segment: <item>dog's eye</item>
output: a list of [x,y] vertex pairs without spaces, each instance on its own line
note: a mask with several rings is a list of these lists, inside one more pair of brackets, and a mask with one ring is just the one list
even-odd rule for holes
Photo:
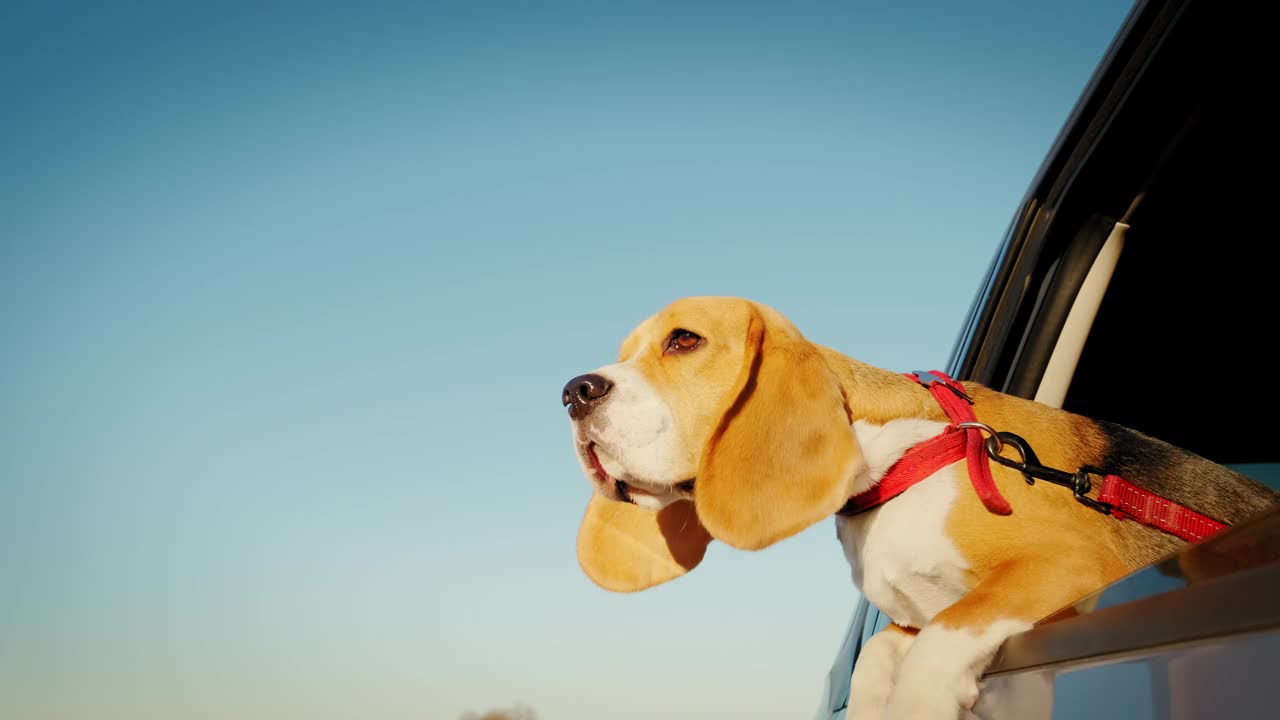
[[681,329],[677,329],[673,331],[665,348],[666,352],[687,352],[692,350],[699,346],[703,338],[692,332]]

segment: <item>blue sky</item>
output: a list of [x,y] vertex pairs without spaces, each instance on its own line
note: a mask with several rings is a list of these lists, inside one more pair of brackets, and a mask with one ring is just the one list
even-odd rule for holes
[[621,338],[642,318],[683,294],[734,294],[761,300],[788,314],[809,337],[876,364],[901,370],[943,365],[978,281],[1024,190],[1129,6],[1105,1],[1072,4],[665,3],[145,4],[12,4],[0,9],[0,657],[0,716],[32,718],[442,718],[522,700],[548,720],[808,716],[856,598],[829,522],[756,555],[716,546],[693,575],[639,596],[614,596],[592,586],[577,568],[572,541],[590,487],[577,468],[558,391],[568,377],[610,361]]

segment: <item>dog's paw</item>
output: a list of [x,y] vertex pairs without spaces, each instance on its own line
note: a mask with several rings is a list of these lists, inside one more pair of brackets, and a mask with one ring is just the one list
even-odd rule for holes
[[884,707],[869,707],[865,704],[855,705],[851,704],[846,711],[846,720],[884,720]]
[[888,702],[886,717],[891,720],[954,720],[972,715],[973,708],[978,702],[978,680],[1005,638],[1029,628],[1030,624],[1020,620],[998,620],[981,628],[951,628],[935,624],[923,629],[904,659]]
[[872,699],[864,699],[860,701],[851,698],[846,714],[846,720],[883,720],[887,718],[885,697]]
[[889,687],[884,687],[882,692],[851,694],[846,712],[846,720],[886,720],[886,709],[889,693]]
[[[884,720],[889,717],[886,713],[893,685],[892,672],[895,668],[868,668],[863,665],[861,677],[856,670],[851,684],[849,704],[846,713],[846,720]],[[872,655],[870,661],[882,660]],[[860,657],[859,664],[864,663]]]
[[936,682],[930,683],[911,682],[898,684],[890,695],[884,714],[885,720],[958,720],[972,717],[971,709],[977,703],[978,691],[976,681],[966,683]]
[[972,711],[979,698],[979,675],[967,667],[949,667],[942,663],[927,663],[935,667],[921,668],[920,657],[916,655],[915,662],[904,668],[889,696],[884,716],[888,720],[953,720],[972,717]]
[[979,695],[978,679],[975,674],[952,674],[948,676],[900,675],[897,682],[888,694],[881,714],[877,716],[889,720],[968,720],[973,717],[972,710],[977,703]]
[[914,640],[914,635],[900,627],[891,625],[875,635],[868,641],[858,659],[850,684],[850,697],[846,720],[883,720],[890,693],[902,659]]
[[1030,624],[1014,621],[1000,621],[977,632],[933,626],[923,630],[903,661],[887,707],[886,717],[891,720],[956,720],[970,715],[979,698],[979,678],[999,644],[1014,632],[1024,630]]

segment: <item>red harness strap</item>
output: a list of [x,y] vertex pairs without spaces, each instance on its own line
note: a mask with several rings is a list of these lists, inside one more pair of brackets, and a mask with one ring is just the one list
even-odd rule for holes
[[899,495],[915,484],[962,458],[967,458],[970,479],[984,506],[993,513],[1004,515],[1013,511],[995,486],[986,454],[982,432],[975,428],[958,429],[956,424],[976,421],[969,398],[962,385],[939,371],[906,374],[928,389],[953,423],[942,434],[912,447],[887,471],[881,481],[871,488],[852,497],[837,514],[854,515],[876,507]]
[[[952,422],[944,432],[911,448],[890,468],[876,485],[854,496],[837,513],[849,517],[877,507],[949,465],[967,457],[970,479],[985,507],[991,512],[1002,515],[1011,513],[1011,508],[995,486],[991,473],[982,431],[976,428],[957,428],[958,423],[976,422],[969,397],[960,383],[937,370],[926,373],[911,373],[907,375],[928,389]],[[1220,532],[1226,525],[1113,475],[1105,475],[1098,499],[1118,519],[1128,518],[1193,542]]]

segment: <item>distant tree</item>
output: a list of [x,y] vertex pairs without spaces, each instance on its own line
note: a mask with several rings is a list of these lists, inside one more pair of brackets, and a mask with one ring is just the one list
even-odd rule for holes
[[500,709],[490,710],[483,713],[467,712],[461,716],[460,720],[537,720],[537,714],[530,708],[522,704],[518,704],[509,709]]

